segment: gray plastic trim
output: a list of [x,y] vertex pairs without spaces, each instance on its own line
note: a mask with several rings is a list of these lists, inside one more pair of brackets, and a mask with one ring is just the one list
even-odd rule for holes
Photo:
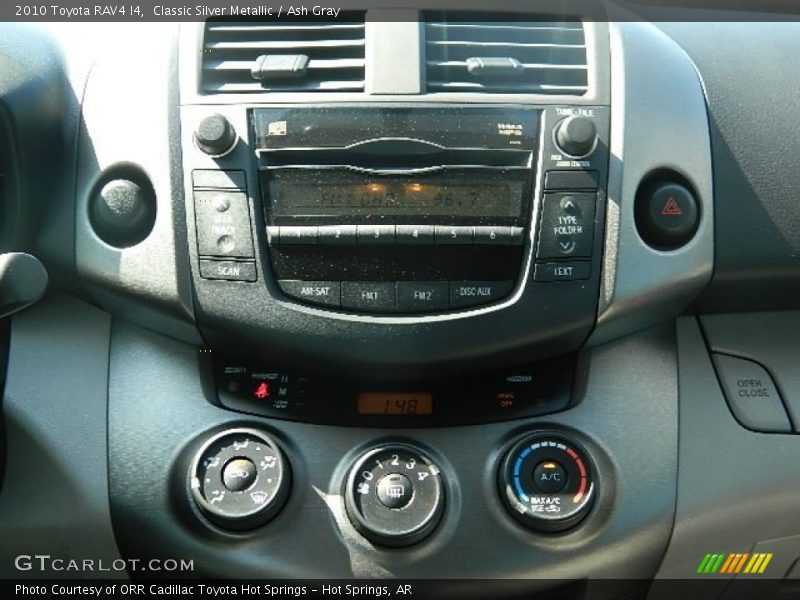
[[419,94],[423,89],[423,74],[422,63],[419,59],[423,42],[422,25],[416,21],[417,12],[412,10],[402,11],[371,10],[369,14],[369,21],[365,22],[366,45],[366,81],[365,90],[366,94]]
[[[177,102],[175,49],[177,28],[173,26],[144,25],[127,34],[136,38],[120,44],[96,63],[89,77],[82,104],[82,120],[78,138],[78,158],[76,178],[75,253],[78,272],[90,292],[104,305],[128,318],[188,340],[198,341],[199,337],[193,325],[191,281],[186,249],[185,221],[181,174],[181,148],[177,140],[180,124]],[[156,194],[156,215],[153,230],[145,240],[131,247],[120,249],[108,245],[97,236],[90,224],[88,206],[91,195],[107,176],[130,167],[140,169],[148,176]],[[138,48],[136,53],[127,52],[132,44]],[[148,44],[140,43],[143,37],[148,37]]]
[[[15,316],[12,322],[8,375],[3,402],[7,446],[6,467],[0,502],[0,578],[64,577],[64,571],[14,570],[14,558],[19,555],[47,554],[54,558],[102,561],[107,568],[119,557],[110,518],[107,445],[108,360],[111,319],[107,313],[69,297],[55,297]],[[126,573],[112,570],[100,573],[89,571],[69,571],[69,577],[106,578],[127,577]]]
[[[756,542],[800,534],[800,512],[797,507],[800,496],[800,436],[752,432],[742,427],[731,414],[719,385],[701,330],[695,317],[683,317],[678,320],[679,414],[679,445],[678,490],[675,527],[669,547],[657,578],[680,579],[700,577],[694,573],[706,552],[749,552]],[[792,335],[792,328],[796,329],[797,313],[775,313],[772,328],[758,330],[763,314],[744,316],[714,323],[715,331],[730,328],[729,340],[741,337],[735,332],[743,327],[749,332],[752,352],[761,357],[759,349],[774,348],[773,358],[783,352],[789,361],[792,356],[795,373],[798,354],[796,337]],[[797,557],[797,553],[775,554],[776,563],[765,572],[765,578],[781,577]],[[715,580],[724,585],[732,577],[720,575],[707,580],[710,586]],[[797,382],[790,379],[783,382],[791,392],[797,392]],[[669,587],[664,587],[665,595],[652,595],[651,599],[671,597]],[[777,326],[782,320],[784,327],[781,334]],[[795,552],[800,552],[800,544],[795,543]]]
[[[420,18],[420,12],[404,8],[404,11],[371,10],[367,12],[366,85],[365,93],[323,93],[201,94],[199,90],[204,23],[186,23],[181,25],[179,42],[180,94],[181,104],[248,105],[263,103],[305,103],[398,102],[512,104],[549,105],[608,105],[609,99],[608,24],[603,22],[584,22],[589,74],[589,89],[583,96],[526,94],[424,93],[423,45],[424,37],[421,24],[412,20]],[[405,82],[399,89],[394,83],[386,83],[383,76],[370,81],[378,68],[393,79],[399,78]],[[409,90],[416,73],[419,77],[419,93],[415,94]],[[372,27],[380,27],[381,36],[372,36],[369,32]],[[405,39],[409,45],[402,45],[402,52],[395,43],[396,39]],[[388,62],[377,65],[369,63],[375,56]],[[411,25],[416,26],[418,38],[414,43]],[[393,20],[377,23],[383,13],[385,19],[390,15]],[[398,21],[398,15],[405,20]]]
[[[713,222],[713,186],[709,125],[703,88],[693,64],[681,48],[659,30],[647,23],[621,22],[610,24],[612,68],[612,107],[606,241],[597,328],[588,342],[597,344],[677,315],[710,281],[714,255]],[[658,169],[669,169],[683,176],[695,189],[701,209],[701,221],[695,237],[682,248],[668,252],[656,250],[645,244],[639,236],[634,219],[634,202],[637,189],[647,175]]]

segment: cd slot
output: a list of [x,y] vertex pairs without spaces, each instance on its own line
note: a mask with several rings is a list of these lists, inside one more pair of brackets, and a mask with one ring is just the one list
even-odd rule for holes
[[259,167],[266,170],[285,169],[323,169],[338,168],[359,171],[392,173],[405,172],[438,171],[451,169],[530,170],[533,158],[531,152],[511,150],[451,149],[431,147],[430,152],[408,152],[370,151],[378,148],[374,146],[369,146],[369,151],[362,145],[353,148],[259,151]]

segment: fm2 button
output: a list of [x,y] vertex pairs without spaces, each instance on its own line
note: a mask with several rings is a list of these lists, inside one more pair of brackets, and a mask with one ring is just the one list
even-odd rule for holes
[[638,231],[643,240],[650,246],[658,249],[671,250],[681,247],[692,239],[698,227],[700,216],[699,206],[694,195],[686,186],[677,183],[661,181],[641,188],[637,195],[635,207],[635,218]]

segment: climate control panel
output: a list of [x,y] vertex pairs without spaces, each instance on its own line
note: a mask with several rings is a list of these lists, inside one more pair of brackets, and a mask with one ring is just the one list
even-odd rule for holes
[[[373,545],[397,548],[418,544],[434,533],[447,510],[448,483],[458,479],[433,453],[408,442],[384,442],[365,450],[341,472],[339,495],[343,498],[343,511],[355,530]],[[279,512],[289,497],[291,466],[272,436],[254,428],[240,427],[212,435],[195,454],[189,471],[188,486],[194,504],[209,522],[226,529],[245,530],[263,526]],[[595,502],[597,471],[587,451],[572,439],[557,431],[541,431],[524,435],[505,453],[495,467],[500,499],[510,515],[520,524],[541,534],[551,534],[575,527],[584,519]],[[490,496],[486,501],[497,502],[499,498]]]

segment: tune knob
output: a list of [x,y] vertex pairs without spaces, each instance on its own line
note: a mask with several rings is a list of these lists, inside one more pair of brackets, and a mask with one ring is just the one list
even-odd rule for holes
[[573,115],[561,121],[557,126],[555,136],[556,144],[563,153],[574,158],[581,158],[587,156],[593,152],[597,141],[597,130],[594,121],[588,117]]
[[393,444],[368,451],[353,465],[346,485],[345,502],[348,515],[355,528],[365,537],[377,544],[395,547],[405,546],[418,542],[430,534],[439,522],[444,508],[444,489],[439,468],[425,455],[411,446]]
[[290,484],[290,469],[277,444],[268,435],[253,429],[239,428],[225,431],[209,439],[196,455],[191,468],[189,483],[192,495],[197,506],[209,520],[223,527],[239,530],[253,528],[266,522],[280,510],[288,496]]
[[219,114],[213,114],[204,118],[199,124],[194,134],[196,144],[200,150],[213,157],[219,157],[228,154],[235,146],[238,139],[237,135],[231,123],[223,116]]
[[548,433],[539,433],[527,436],[514,445],[506,455],[498,475],[500,494],[510,513],[525,526],[544,532],[555,532],[567,529],[577,524],[588,513],[594,499],[595,487],[593,470],[587,454],[575,443],[562,436]]

